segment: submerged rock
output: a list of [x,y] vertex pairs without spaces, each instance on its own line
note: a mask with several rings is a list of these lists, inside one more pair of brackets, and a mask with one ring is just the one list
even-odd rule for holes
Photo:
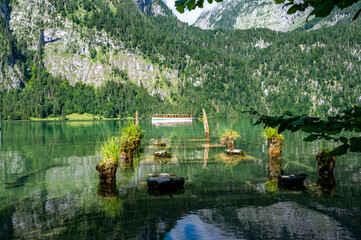
[[166,191],[173,190],[184,186],[185,180],[183,177],[157,177],[155,178],[148,178],[147,183],[148,188],[151,189],[156,189],[160,191]]
[[282,172],[281,170],[281,174],[278,175],[278,185],[286,188],[290,188],[294,187],[303,186],[303,183],[306,178],[309,175],[305,174],[284,174],[283,170]]
[[158,151],[154,153],[154,157],[159,158],[171,158],[171,156],[172,156],[170,152],[164,151]]
[[243,156],[247,155],[244,153],[246,152],[240,149],[227,149],[226,152],[227,155],[239,155]]
[[160,146],[166,146],[166,143],[165,142],[161,142],[156,140],[153,142],[153,145]]

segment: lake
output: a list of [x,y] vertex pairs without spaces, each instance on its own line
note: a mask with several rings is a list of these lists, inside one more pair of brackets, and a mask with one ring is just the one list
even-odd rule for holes
[[[97,151],[100,141],[119,134],[124,121],[76,121],[54,122],[2,122],[0,148],[0,239],[189,239],[359,239],[361,235],[361,154],[350,154],[337,158],[334,175],[335,183],[326,190],[317,186],[318,176],[316,154],[323,147],[335,147],[334,143],[321,141],[310,143],[303,142],[304,133],[284,133],[284,146],[282,158],[283,170],[288,173],[306,173],[305,189],[298,189],[291,191],[280,189],[268,179],[269,167],[267,145],[262,135],[263,127],[253,125],[256,119],[209,119],[212,142],[205,144],[203,124],[196,120],[188,124],[152,124],[152,120],[141,120],[140,125],[145,131],[145,137],[142,141],[143,152],[134,159],[134,168],[123,169],[118,166],[116,183],[117,193],[113,196],[102,196],[98,191],[98,173],[94,168],[101,158]],[[148,173],[171,173],[186,179],[184,190],[165,195],[148,192],[146,182]],[[229,159],[224,154],[225,147],[220,145],[218,133],[224,128],[232,128],[242,136],[234,145],[246,151],[247,159]],[[166,139],[166,150],[173,152],[172,159],[165,161],[154,160],[153,154],[156,149],[152,144],[153,139]]]

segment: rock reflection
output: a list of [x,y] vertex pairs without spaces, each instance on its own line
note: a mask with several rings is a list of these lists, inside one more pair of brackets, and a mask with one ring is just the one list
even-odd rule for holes
[[323,194],[331,196],[333,195],[337,185],[334,177],[333,174],[329,175],[323,175],[319,174],[317,182],[317,186],[318,188]]
[[273,182],[277,182],[277,178],[280,173],[281,173],[282,167],[282,160],[280,155],[275,156],[273,155],[271,156],[270,154],[269,158],[268,171],[268,176],[269,180]]
[[175,190],[160,191],[156,189],[152,189],[148,188],[148,194],[152,196],[168,196],[172,197],[172,195],[181,195],[185,193],[185,191],[184,187],[180,187],[182,188],[173,189]]

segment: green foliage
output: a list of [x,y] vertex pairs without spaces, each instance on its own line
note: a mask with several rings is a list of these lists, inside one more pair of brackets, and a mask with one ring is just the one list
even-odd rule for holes
[[120,157],[120,153],[121,139],[118,137],[113,137],[111,138],[110,138],[100,144],[99,153],[100,153],[102,157],[102,161],[100,163],[107,161],[113,161],[111,162],[115,165],[117,164]]
[[321,148],[320,153],[328,153],[332,151],[332,149],[330,148]]
[[92,46],[89,50],[90,54],[90,57],[93,59],[96,57],[97,53],[96,49],[93,47]]
[[284,139],[283,135],[278,133],[277,130],[277,129],[271,127],[267,127],[265,131],[262,133],[265,137],[268,140],[274,138],[282,139],[282,140]]
[[136,125],[132,122],[128,122],[125,127],[122,128],[121,135],[121,151],[123,152],[127,152],[135,150],[135,149],[138,145],[140,141],[144,136],[145,131],[141,129],[139,125]]
[[[263,123],[267,126],[275,128],[278,127],[278,133],[288,130],[292,132],[299,131],[307,132],[310,135],[303,140],[310,142],[320,139],[332,140],[341,143],[341,145],[331,151],[327,156],[337,156],[346,154],[347,151],[356,152],[361,152],[361,138],[359,134],[361,131],[361,107],[355,106],[333,116],[329,116],[326,118],[320,118],[305,116],[295,116],[291,113],[287,113],[281,116],[273,117],[265,115],[261,115],[255,125]],[[344,136],[345,132],[354,133],[358,136],[350,137]],[[256,111],[255,114],[259,114]]]
[[225,130],[221,131],[219,135],[220,135],[220,141],[222,144],[226,144],[230,142],[234,142],[236,139],[240,137],[240,135],[235,131],[231,129],[223,129]]
[[[213,30],[204,30],[181,23],[174,16],[146,16],[141,13],[133,1],[128,0],[120,1],[61,1],[49,0],[58,12],[74,22],[85,36],[92,35],[94,31],[103,31],[114,40],[122,42],[125,50],[135,53],[139,53],[162,70],[169,68],[178,71],[178,83],[159,77],[158,88],[168,85],[172,90],[167,97],[156,94],[150,96],[146,89],[131,83],[127,72],[114,67],[109,74],[116,78],[123,79],[122,83],[107,82],[99,87],[79,84],[73,87],[63,78],[50,76],[34,51],[28,51],[27,42],[17,40],[10,30],[6,20],[0,28],[0,50],[6,60],[3,64],[16,64],[23,74],[24,78],[19,89],[0,92],[0,100],[6,116],[10,119],[22,119],[56,117],[77,113],[87,113],[108,118],[125,118],[134,115],[135,109],[139,111],[140,117],[149,117],[156,113],[189,113],[196,117],[201,116],[201,109],[205,108],[209,117],[239,117],[246,108],[246,104],[261,112],[268,110],[270,115],[278,115],[287,110],[299,115],[321,116],[333,113],[359,103],[358,99],[361,91],[358,45],[361,41],[361,26],[336,26],[315,31],[301,31],[285,33],[264,29],[238,30],[228,32],[221,29]],[[99,59],[99,53],[94,52],[95,46],[108,55],[117,51],[105,43],[99,44],[90,42],[94,59]],[[263,49],[254,46],[260,39],[271,44]],[[199,84],[194,79],[201,79]],[[70,51],[77,50],[75,46]],[[31,89],[23,88],[28,85]]]

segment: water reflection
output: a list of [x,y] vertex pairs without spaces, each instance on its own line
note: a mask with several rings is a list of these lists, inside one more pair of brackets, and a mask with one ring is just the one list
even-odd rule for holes
[[[235,142],[236,148],[243,148],[253,159],[239,161],[233,165],[222,162],[219,156],[225,149],[214,142],[206,144],[198,140],[204,137],[203,125],[195,121],[189,125],[175,125],[171,127],[154,126],[150,121],[140,121],[141,126],[145,128],[144,152],[135,158],[132,167],[118,169],[115,186],[104,188],[98,185],[98,175],[94,168],[101,158],[96,153],[99,140],[118,134],[123,122],[111,121],[80,123],[9,123],[3,130],[3,143],[0,149],[0,239],[15,238],[27,239],[42,238],[87,238],[91,232],[94,238],[143,239],[176,239],[185,236],[212,239],[213,235],[219,239],[301,238],[312,239],[356,238],[361,235],[361,220],[360,155],[350,154],[338,161],[333,180],[324,182],[319,179],[314,158],[314,145],[300,141],[304,135],[293,135],[286,133],[282,162],[270,163],[267,155],[262,152],[262,127],[252,127],[247,120],[210,119],[211,134],[216,135],[211,129],[231,127],[243,136]],[[304,172],[309,174],[307,194],[295,191],[280,191],[269,186],[272,192],[264,190],[267,177],[275,174],[282,165],[290,172]],[[149,192],[146,183],[147,175],[155,171],[172,173],[186,179],[184,190],[165,195]],[[175,157],[166,163],[154,162],[152,139],[166,136],[170,144],[166,147]],[[316,184],[326,192],[329,197],[319,194]],[[7,183],[18,183],[8,189]]]
[[166,237],[163,239],[172,240],[196,239],[203,240],[207,240],[230,239],[238,239],[235,237],[226,236],[230,234],[212,224],[207,223],[201,220],[199,216],[195,214],[190,214],[177,221],[176,225],[170,232],[166,233]]

